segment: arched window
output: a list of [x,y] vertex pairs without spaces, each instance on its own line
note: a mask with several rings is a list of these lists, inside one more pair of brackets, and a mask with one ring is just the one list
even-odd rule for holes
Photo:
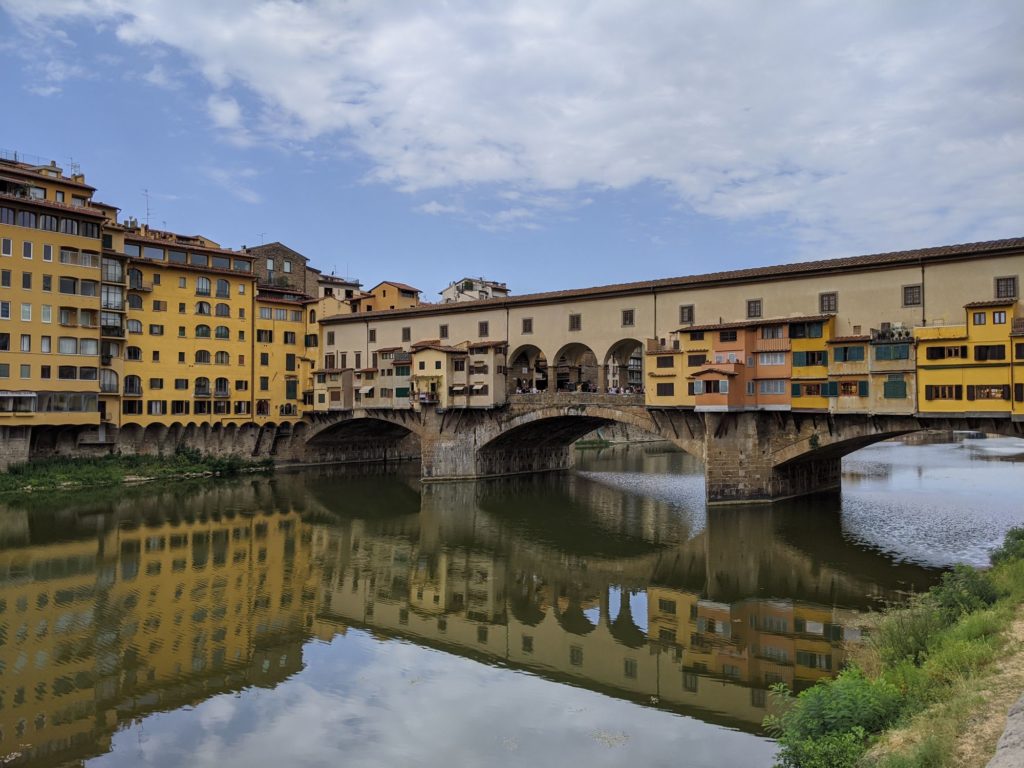
[[36,214],[32,212],[22,211],[18,211],[17,216],[17,222],[18,226],[33,228],[36,228]]
[[309,312],[309,323],[312,323],[311,324],[316,322],[316,311],[312,309]]
[[221,317],[230,317],[231,315],[230,306],[225,303],[218,303],[215,308],[216,316]]
[[209,395],[210,391],[209,379],[205,377],[198,377],[195,381],[195,395]]
[[210,296],[211,284],[209,278],[203,277],[198,277],[196,280],[196,295],[201,296]]
[[197,350],[195,353],[195,363],[200,364],[209,364],[211,359],[210,352],[206,350]]
[[226,326],[220,325],[215,328],[215,337],[218,339],[230,339],[230,329]]
[[218,279],[216,283],[216,296],[220,298],[228,298],[230,295],[230,286],[229,281],[222,279]]
[[141,296],[134,294],[128,294],[127,301],[128,307],[131,309],[142,310],[143,302]]
[[142,361],[142,353],[141,348],[134,346],[127,346],[126,349],[126,359],[130,361]]
[[138,376],[134,375],[124,376],[124,394],[129,395],[142,395],[141,378]]
[[215,381],[215,392],[219,395],[228,395],[229,386],[228,379],[224,377],[218,377]]
[[130,334],[143,334],[143,327],[141,321],[136,319],[129,319],[127,322],[127,329]]
[[130,268],[128,271],[128,285],[129,289],[138,289],[142,287],[143,278],[141,270],[134,268]]
[[119,385],[118,378],[118,374],[114,371],[107,368],[101,368],[99,373],[100,389],[101,393],[117,393]]
[[195,306],[195,310],[196,314],[209,316],[211,313],[211,308],[209,303],[204,301],[198,301]]
[[195,336],[198,338],[210,338],[211,333],[209,325],[201,324],[196,326],[195,331]]
[[218,365],[226,365],[230,364],[230,356],[228,352],[223,351],[219,351],[215,353],[214,361]]

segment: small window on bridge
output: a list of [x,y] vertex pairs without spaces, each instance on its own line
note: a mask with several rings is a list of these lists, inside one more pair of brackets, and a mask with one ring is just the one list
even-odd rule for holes
[[674,396],[674,383],[658,383],[656,387],[656,392],[659,397],[665,397]]
[[582,326],[581,318],[581,314],[569,314],[569,331],[580,331]]
[[622,310],[622,327],[630,327],[634,326],[635,314],[633,309]]
[[656,358],[656,368],[673,368],[673,356],[660,356]]
[[679,323],[684,324],[693,324],[695,315],[694,309],[694,305],[680,305]]

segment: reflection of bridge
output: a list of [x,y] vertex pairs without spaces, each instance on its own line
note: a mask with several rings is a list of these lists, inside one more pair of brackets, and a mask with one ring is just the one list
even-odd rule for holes
[[[835,514],[776,510],[724,510],[697,533],[678,508],[575,477],[534,476],[481,484],[427,484],[421,494],[394,479],[333,479],[315,474],[130,489],[64,504],[0,510],[0,602],[7,610],[0,618],[2,744],[31,743],[21,762],[52,766],[106,751],[117,724],[158,711],[194,705],[214,694],[253,685],[272,687],[303,667],[302,646],[312,631],[326,638],[352,625],[600,691],[753,729],[761,722],[766,684],[781,679],[799,688],[841,663],[840,638],[856,637],[855,607],[865,605],[865,595],[891,596],[893,588],[929,579],[922,569],[898,567],[844,542]],[[834,548],[824,563],[808,552],[811,546]],[[855,561],[848,571],[826,564]],[[32,664],[21,660],[31,643]]]
[[368,409],[317,415],[314,421],[294,428],[286,453],[299,460],[380,461],[419,454],[424,480],[450,480],[568,469],[573,463],[572,443],[603,425],[623,423],[666,440],[704,461],[707,498],[711,503],[779,499],[839,486],[842,457],[875,442],[924,429],[968,429],[1016,436],[1021,426],[1006,419],[929,418],[925,422],[913,416],[784,412],[738,412],[710,413],[645,407],[640,396],[553,393],[510,396],[508,405],[495,410],[462,410],[445,412]]

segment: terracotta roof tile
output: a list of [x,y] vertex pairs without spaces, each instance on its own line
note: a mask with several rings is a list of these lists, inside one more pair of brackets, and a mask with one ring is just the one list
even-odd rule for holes
[[1004,299],[997,299],[971,302],[964,305],[965,309],[974,308],[985,308],[1011,306],[1016,304],[1018,300],[1015,298],[1006,298]]

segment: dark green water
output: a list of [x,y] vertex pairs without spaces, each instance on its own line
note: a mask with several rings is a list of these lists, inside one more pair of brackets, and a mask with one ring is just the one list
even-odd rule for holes
[[943,445],[879,444],[846,460],[843,494],[766,507],[705,510],[700,466],[659,444],[582,452],[577,474],[422,487],[409,475],[354,476],[325,471],[92,492],[0,506],[0,765],[308,766],[445,765],[605,765],[770,766],[774,747],[759,730],[772,681],[801,689],[842,666],[845,643],[858,641],[862,612],[930,584],[953,561],[981,562],[1008,526],[1022,523],[1020,441],[991,440]]

